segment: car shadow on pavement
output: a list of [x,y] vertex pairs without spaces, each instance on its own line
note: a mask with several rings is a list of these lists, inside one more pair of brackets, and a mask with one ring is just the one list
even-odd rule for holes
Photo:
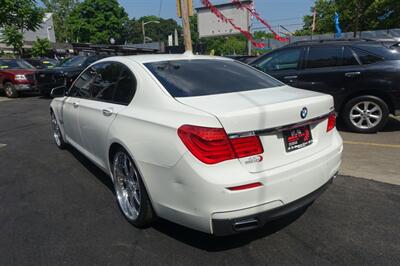
[[[188,228],[160,218],[149,226],[142,229],[143,230],[155,230],[176,240],[199,249],[205,250],[211,252],[215,252],[237,248],[245,245],[255,240],[267,237],[285,228],[302,216],[308,207],[307,206],[283,217],[277,220],[269,222],[262,228],[243,232],[244,233],[223,237],[218,237]],[[114,187],[110,177],[83,155],[79,151],[69,145],[67,150],[72,154],[74,158],[82,164],[91,174],[97,178],[115,195]]]
[[400,119],[392,117],[390,117],[385,128],[383,128],[382,132],[389,132],[400,131]]
[[210,252],[216,252],[228,250],[244,246],[255,240],[267,237],[285,228],[302,216],[308,207],[304,207],[277,220],[269,222],[262,228],[243,232],[239,234],[222,237],[218,237],[197,231],[174,223],[163,219],[160,219],[154,223],[152,227],[156,230],[176,240],[199,249],[201,249]]
[[71,146],[69,145],[67,149],[75,158],[78,161],[93,175],[97,178],[114,194],[115,194],[114,187],[113,182],[112,184],[111,178],[98,167],[94,164],[87,158],[77,150]]

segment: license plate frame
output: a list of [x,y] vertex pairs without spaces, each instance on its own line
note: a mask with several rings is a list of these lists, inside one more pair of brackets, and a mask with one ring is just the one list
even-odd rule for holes
[[301,149],[310,145],[313,143],[313,140],[311,132],[311,128],[309,124],[308,124],[285,130],[282,133],[284,139],[285,147],[287,153],[295,151]]

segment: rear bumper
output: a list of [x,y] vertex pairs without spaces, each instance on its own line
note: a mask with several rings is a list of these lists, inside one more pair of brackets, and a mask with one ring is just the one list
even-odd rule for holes
[[14,86],[16,90],[20,92],[22,91],[26,92],[37,91],[38,89],[36,85],[30,84],[15,84]]
[[[238,160],[229,160],[216,165],[206,165],[201,163],[190,154],[186,153],[174,167],[169,168],[138,162],[155,211],[158,216],[182,225],[211,234],[222,234],[232,232],[232,225],[230,221],[234,221],[286,206],[303,198],[324,186],[338,171],[340,166],[343,147],[341,138],[336,130],[331,133],[333,136],[331,145],[322,151],[292,163],[258,173],[251,173],[243,167]],[[263,186],[239,191],[231,191],[226,188],[260,181]],[[262,216],[261,225],[268,221],[270,214]],[[220,229],[226,225],[227,229]],[[289,206],[287,211],[292,210]]]
[[305,207],[309,205],[321,195],[333,181],[336,175],[335,175],[326,183],[322,186],[316,190],[305,196],[288,204],[258,213],[232,219],[212,219],[213,234],[217,236],[223,236],[230,235],[254,229],[263,227],[267,222],[278,219],[295,211]]

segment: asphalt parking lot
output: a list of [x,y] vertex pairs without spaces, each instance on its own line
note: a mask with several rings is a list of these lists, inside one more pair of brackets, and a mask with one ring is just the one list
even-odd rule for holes
[[50,100],[37,97],[27,97],[10,100],[0,98],[0,265],[152,265],[157,264],[190,265],[205,264],[212,265],[305,264],[400,265],[400,185],[400,162],[400,122],[393,118],[385,131],[372,135],[364,135],[342,132],[345,142],[345,152],[341,174],[322,196],[306,210],[269,224],[262,230],[226,238],[216,238],[161,220],[148,228],[140,230],[130,225],[118,210],[109,178],[80,154],[72,148],[64,151],[57,149],[51,137],[48,107]]

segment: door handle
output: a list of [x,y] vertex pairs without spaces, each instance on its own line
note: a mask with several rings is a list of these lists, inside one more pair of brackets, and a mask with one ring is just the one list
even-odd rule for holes
[[285,76],[284,79],[296,79],[299,77],[296,75],[292,75],[294,76]]
[[111,116],[113,113],[113,109],[111,108],[106,108],[102,109],[102,112],[104,116]]
[[345,76],[348,77],[352,77],[357,76],[361,74],[361,72],[349,72],[345,73]]
[[73,106],[74,108],[78,108],[79,107],[79,103],[77,102],[73,102]]

